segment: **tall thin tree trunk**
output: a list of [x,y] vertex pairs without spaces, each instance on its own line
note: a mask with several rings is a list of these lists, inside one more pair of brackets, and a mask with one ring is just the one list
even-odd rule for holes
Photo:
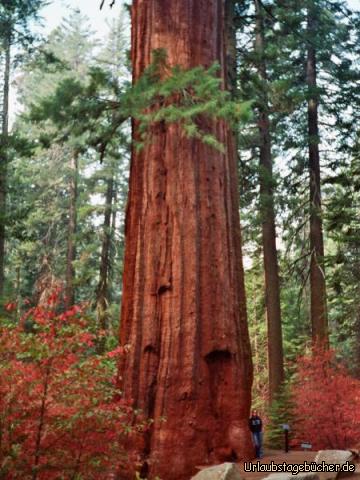
[[269,386],[269,399],[271,403],[279,392],[284,376],[280,294],[277,251],[276,246],[276,233],[273,190],[273,171],[271,145],[271,138],[267,86],[268,80],[265,57],[265,44],[262,7],[259,0],[255,0],[256,20],[256,34],[255,47],[257,55],[257,69],[264,86],[258,108],[258,126],[260,141],[260,204],[262,223],[262,239],[265,282],[265,299],[267,323],[268,351]]
[[[225,30],[224,49],[225,49],[224,70],[224,83],[226,88],[230,91],[231,95],[235,101],[238,97],[238,89],[237,80],[238,76],[237,67],[237,49],[236,26],[235,21],[237,0],[225,0],[224,26]],[[235,223],[238,224],[239,230],[237,236],[239,252],[238,252],[241,274],[241,278],[239,284],[239,299],[242,309],[243,323],[247,325],[246,295],[243,270],[242,239],[240,221],[240,217],[235,219]],[[238,140],[235,134],[231,136],[233,141],[228,143],[228,155],[235,158],[236,164],[236,169],[239,164]],[[236,175],[236,185],[239,183]],[[230,148],[232,148],[233,152],[229,152]]]
[[[123,395],[155,421],[146,436],[131,445],[143,458],[143,474],[157,475],[168,480],[182,480],[194,473],[197,465],[225,459],[250,458],[252,451],[247,424],[250,405],[252,369],[244,293],[237,181],[237,166],[233,136],[224,122],[207,122],[207,126],[226,146],[226,155],[203,144],[198,140],[186,138],[180,125],[158,125],[153,127],[151,142],[140,152],[133,150],[126,224],[126,243],[121,322],[121,345],[130,344],[130,352],[123,357],[119,370]],[[166,49],[170,65],[178,64],[185,68],[191,68],[200,64],[208,67],[218,60],[222,67],[222,79],[226,77],[224,4],[223,0],[135,0],[132,7],[132,58],[134,81],[138,79],[151,60],[151,52],[158,48]],[[138,138],[137,128],[134,124],[134,137]]]
[[3,82],[2,115],[0,151],[0,298],[2,297],[4,289],[4,283],[5,277],[4,273],[5,263],[5,237],[6,233],[5,229],[6,219],[6,200],[7,178],[7,152],[6,154],[9,126],[8,128],[9,108],[9,97],[10,77],[11,55],[11,41],[10,34],[11,30],[9,27],[9,32],[4,43],[5,64]]
[[20,323],[22,315],[21,302],[22,304],[21,289],[21,269],[20,265],[16,265],[16,303],[17,317],[17,321]]
[[[110,175],[107,179],[107,186],[105,200],[105,206],[103,228],[103,234],[100,263],[99,276],[99,282],[97,290],[97,312],[99,327],[105,332],[107,332],[109,316],[108,312],[109,300],[109,280],[110,266],[111,246],[112,230],[111,226],[112,216],[112,207],[114,192],[114,176],[112,171]],[[100,346],[100,351],[104,351],[106,336],[104,336]]]
[[310,246],[311,254],[310,273],[312,338],[314,342],[321,341],[327,343],[328,339],[325,274],[324,263],[324,251],[321,202],[320,162],[319,147],[318,109],[317,74],[316,53],[313,41],[317,27],[317,13],[314,4],[311,0],[308,7],[307,26],[309,39],[307,50],[307,63],[306,67],[308,94],[308,124],[309,146],[309,166],[310,188]]
[[[237,83],[238,75],[237,44],[236,32],[237,32],[235,21],[237,0],[225,0],[225,15],[224,19],[225,25],[225,38],[224,42],[225,54],[224,65],[225,87],[230,91],[231,95],[235,101],[238,97],[238,85]],[[239,248],[238,257],[239,255],[240,268],[242,273],[239,285],[239,300],[242,307],[244,322],[247,324],[246,296],[243,269],[242,240],[240,218],[235,220],[235,222],[239,223],[238,242]],[[232,148],[234,152],[229,152],[229,155],[234,157],[236,161],[236,168],[238,167],[239,161],[238,140],[236,135],[232,135],[233,142],[228,144],[228,149]],[[236,176],[236,181],[238,184],[238,180]]]
[[113,193],[112,204],[114,208],[112,208],[111,225],[111,232],[115,235],[117,224],[116,222],[117,218],[117,206],[116,208],[117,201],[117,191],[118,185],[115,178],[113,180]]
[[254,308],[254,318],[253,322],[254,326],[253,347],[254,369],[254,383],[255,391],[258,392],[260,383],[260,372],[259,363],[260,365],[259,356],[259,344],[258,340],[259,328],[259,324],[257,316],[257,292],[255,287],[253,296]]
[[236,0],[225,0],[225,21],[226,35],[225,39],[226,63],[226,72],[227,76],[226,81],[228,89],[231,93],[234,98],[236,97],[237,93],[237,50],[236,39],[235,10]]
[[74,288],[75,272],[74,263],[76,256],[76,242],[77,220],[77,208],[78,186],[78,152],[73,152],[70,157],[69,168],[70,172],[69,187],[69,208],[68,231],[66,265],[65,305],[66,308],[70,308],[75,303],[75,292]]

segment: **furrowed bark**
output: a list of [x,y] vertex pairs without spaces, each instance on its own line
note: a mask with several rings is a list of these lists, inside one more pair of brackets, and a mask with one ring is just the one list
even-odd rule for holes
[[[309,157],[310,197],[310,249],[311,253],[310,274],[311,304],[311,314],[312,336],[313,342],[323,342],[328,343],[328,331],[326,297],[325,270],[324,267],[324,249],[322,219],[321,192],[320,167],[319,140],[318,115],[318,107],[319,103],[317,89],[317,75],[316,52],[315,47],[313,43],[308,42],[306,72],[307,76],[308,98],[308,115]],[[309,38],[313,38],[316,31],[317,25],[316,17],[317,13],[312,2],[310,2],[308,8],[307,26]]]
[[262,222],[262,239],[265,280],[265,297],[267,324],[268,350],[269,390],[269,399],[271,403],[279,392],[284,378],[283,352],[280,297],[280,288],[278,266],[273,189],[273,171],[271,145],[271,137],[269,113],[269,105],[267,91],[267,84],[268,80],[264,50],[265,46],[262,6],[259,1],[255,0],[256,22],[256,34],[255,47],[257,55],[257,69],[264,86],[258,109],[258,125],[260,144],[260,203]]
[[[203,126],[216,135],[227,148],[224,155],[194,139],[186,138],[179,124],[153,126],[151,142],[140,152],[133,150],[132,155],[125,236],[126,240],[120,339],[122,345],[130,344],[130,351],[122,360],[119,370],[121,388],[126,399],[133,399],[134,405],[142,410],[146,418],[153,418],[154,422],[144,438],[134,441],[132,449],[143,463],[142,474],[171,480],[187,478],[196,471],[196,466],[228,459],[250,458],[252,451],[247,422],[249,413],[252,376],[251,354],[248,335],[242,265],[235,146],[233,134],[223,122],[203,122]],[[222,68],[222,79],[226,78],[225,51],[226,32],[224,2],[219,0],[135,0],[132,7],[132,57],[134,81],[138,79],[151,60],[151,51],[160,48],[166,49],[169,64],[190,68],[200,65],[207,67],[218,60]],[[134,138],[139,138],[134,124]]]

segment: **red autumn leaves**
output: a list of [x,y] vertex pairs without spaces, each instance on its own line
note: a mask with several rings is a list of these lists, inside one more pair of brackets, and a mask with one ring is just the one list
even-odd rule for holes
[[298,359],[298,366],[297,377],[293,387],[293,393],[296,439],[300,442],[306,441],[311,443],[314,450],[321,449],[346,449],[359,445],[360,437],[360,381],[350,376],[346,368],[336,358],[334,351],[317,347],[313,349],[312,355],[305,356]]
[[0,477],[8,479],[36,480],[67,479],[106,479],[127,461],[122,442],[131,429],[130,423],[132,408],[121,401],[116,386],[116,359],[121,352],[119,348],[110,354],[100,356],[95,354],[94,337],[86,328],[87,323],[80,307],[74,307],[66,313],[56,313],[56,302],[54,298],[49,298],[46,305],[28,310],[24,320],[32,333],[26,333],[23,327],[9,323],[0,329]]

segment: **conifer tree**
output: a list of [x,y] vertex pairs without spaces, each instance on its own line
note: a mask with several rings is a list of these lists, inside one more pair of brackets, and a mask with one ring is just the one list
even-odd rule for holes
[[[344,156],[340,140],[344,135],[346,122],[342,123],[354,97],[349,95],[347,101],[344,96],[351,86],[356,74],[348,53],[354,51],[354,27],[350,11],[343,2],[325,2],[317,1],[304,4],[284,2],[260,2],[267,20],[271,23],[267,49],[273,52],[273,59],[269,58],[269,66],[272,80],[270,94],[274,123],[274,133],[277,155],[283,155],[282,203],[283,237],[286,253],[284,265],[291,275],[299,273],[299,299],[305,308],[308,302],[308,280],[310,285],[309,305],[313,339],[327,340],[327,328],[324,245],[322,229],[321,192],[322,183],[320,174],[326,167],[334,165],[334,155]],[[340,102],[345,110],[337,108]],[[304,182],[310,187],[304,189]],[[301,321],[306,322],[306,315]],[[304,311],[303,306],[298,311]]]
[[360,157],[359,143],[357,141],[347,162],[342,165],[327,179],[325,192],[329,199],[325,220],[325,224],[331,241],[331,247],[329,255],[329,307],[333,325],[332,340],[344,358],[348,360],[350,371],[360,379],[360,350],[359,346],[360,330],[359,312],[360,308],[359,302],[360,268],[360,244],[359,240],[360,226],[359,206],[360,196]]
[[10,78],[12,63],[12,49],[16,45],[20,48],[28,48],[34,40],[34,36],[31,34],[29,25],[32,21],[37,19],[38,12],[43,3],[43,0],[32,0],[25,2],[18,0],[3,0],[0,5],[0,61],[2,73],[0,99],[1,128],[0,135],[0,299],[3,294],[5,277],[4,273],[5,263],[6,216],[7,206],[6,200],[7,196],[7,181],[9,138],[9,100]]
[[307,50],[306,73],[308,119],[308,133],[310,196],[310,266],[311,320],[313,341],[328,342],[326,295],[324,258],[324,247],[322,217],[321,194],[320,156],[319,147],[319,124],[318,112],[319,104],[317,78],[317,50],[316,45],[318,25],[320,18],[319,6],[316,1],[308,0],[307,5]]
[[[70,103],[81,87],[76,82],[85,81],[87,72],[90,67],[91,52],[94,44],[89,38],[90,31],[87,26],[87,20],[78,11],[74,11],[69,20],[64,20],[62,25],[51,33],[47,42],[43,45],[40,53],[36,55],[24,67],[28,74],[19,83],[20,98],[29,120],[27,124],[21,119],[16,124],[17,131],[37,147],[32,152],[33,158],[30,162],[34,165],[41,162],[45,172],[50,172],[44,176],[55,186],[53,199],[49,199],[43,184],[39,192],[39,202],[42,195],[47,198],[50,220],[44,213],[41,219],[33,211],[33,218],[37,223],[31,225],[29,239],[33,237],[31,232],[35,229],[49,228],[48,233],[42,232],[47,242],[36,252],[44,257],[34,262],[44,266],[39,268],[38,278],[32,279],[34,283],[45,288],[46,282],[60,282],[64,279],[66,306],[74,305],[76,284],[75,272],[76,262],[76,245],[79,232],[78,212],[80,196],[84,197],[84,180],[82,173],[88,148],[82,136],[82,130],[71,115]],[[38,166],[35,166],[33,182],[38,185]],[[21,152],[19,152],[18,169],[22,171]],[[58,222],[55,229],[52,220],[56,218]],[[32,121],[32,129],[25,127]],[[65,258],[65,263],[59,262],[59,258]],[[22,218],[26,224],[29,219]],[[59,164],[59,155],[63,157]],[[85,222],[80,225],[82,231]],[[30,156],[29,150],[25,155]],[[40,182],[45,182],[43,177]]]
[[[107,148],[106,158],[104,160],[103,171],[105,186],[105,202],[103,216],[101,253],[99,267],[99,279],[96,291],[96,308],[99,326],[105,333],[100,346],[100,350],[105,348],[106,337],[109,329],[111,296],[112,298],[111,280],[115,269],[114,262],[114,248],[116,225],[116,198],[118,192],[124,203],[127,192],[119,188],[119,164],[127,165],[128,137],[124,131],[120,136],[122,141],[119,149],[119,135],[117,135]],[[120,90],[122,84],[128,80],[129,74],[126,56],[128,48],[125,32],[125,21],[123,11],[110,25],[110,30],[105,47],[97,58],[101,67],[110,74],[110,79],[116,85],[116,89]],[[114,102],[118,100],[114,93],[108,97]],[[121,244],[115,247],[122,254]]]
[[272,145],[268,93],[268,79],[266,62],[264,24],[264,15],[266,16],[260,1],[255,0],[256,29],[255,42],[256,65],[262,91],[258,103],[258,117],[257,122],[259,133],[259,153],[260,211],[262,226],[262,242],[264,263],[266,316],[267,320],[269,385],[269,397],[270,403],[279,392],[284,378],[282,335],[280,299],[280,288],[276,242],[276,234],[273,189],[274,180],[273,175]]
[[[283,52],[291,55],[284,59],[282,73],[286,68],[293,75],[285,75],[290,83],[289,91],[294,91],[293,111],[283,124],[287,130],[283,138],[288,149],[293,149],[294,154],[291,169],[297,175],[292,178],[292,192],[297,192],[297,215],[305,210],[305,214],[299,222],[294,232],[298,239],[301,230],[308,239],[308,244],[300,254],[309,264],[304,266],[308,273],[304,276],[310,280],[310,316],[313,341],[328,342],[328,320],[325,278],[325,269],[326,257],[324,249],[323,217],[324,213],[321,198],[321,190],[323,185],[322,174],[327,167],[334,168],[336,156],[344,162],[347,154],[342,147],[341,139],[344,134],[344,126],[342,122],[347,110],[352,104],[352,97],[344,98],[345,94],[358,74],[354,68],[350,52],[354,52],[354,25],[351,12],[344,1],[325,2],[321,0],[314,0],[301,4],[286,5],[281,2],[274,14],[280,25]],[[302,188],[300,175],[310,186],[299,195]],[[334,135],[339,141],[333,141]]]
[[[279,250],[282,320],[285,357],[293,360],[311,334],[311,290],[309,285],[311,256],[310,239],[310,217],[322,221],[322,217],[332,213],[327,211],[333,192],[327,187],[323,213],[310,205],[310,187],[309,160],[309,143],[313,151],[318,150],[323,178],[320,187],[326,184],[329,171],[333,171],[336,179],[338,169],[349,161],[349,152],[356,139],[351,121],[356,120],[359,102],[356,84],[359,78],[357,62],[358,17],[342,2],[316,2],[316,10],[319,14],[317,30],[310,32],[306,26],[308,3],[273,1],[259,1],[259,6],[263,12],[264,44],[267,82],[260,81],[257,72],[258,58],[249,46],[255,41],[256,29],[255,7],[244,3],[238,18],[238,54],[240,62],[239,82],[242,99],[254,98],[254,120],[260,102],[266,92],[268,99],[274,169],[272,179],[275,209],[278,213]],[[240,160],[245,249],[251,257],[251,276],[257,263],[261,242],[261,207],[259,186],[262,180],[257,164],[259,139],[255,121],[240,131]],[[317,84],[315,88],[308,85],[306,73],[307,61],[306,51],[309,46],[315,48],[317,56]],[[329,312],[333,335],[340,327],[341,298],[335,295],[331,286],[331,308]],[[312,99],[318,102],[317,114],[319,135],[314,137],[308,134],[308,104]],[[331,262],[335,261],[332,242],[325,236],[325,258],[318,260],[327,265],[332,282],[332,269]],[[259,304],[256,319],[257,323],[262,312],[261,294],[255,291]],[[254,298],[253,282],[249,282],[249,298]],[[249,305],[252,331],[254,318],[254,309]],[[320,262],[317,271],[323,274],[326,270]],[[346,342],[346,352],[350,351],[350,342]]]

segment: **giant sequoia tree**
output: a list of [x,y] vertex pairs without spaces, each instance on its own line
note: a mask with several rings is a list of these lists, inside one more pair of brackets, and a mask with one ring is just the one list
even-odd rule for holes
[[[130,399],[154,422],[144,439],[134,445],[152,474],[169,479],[188,478],[195,466],[225,458],[246,458],[251,452],[247,422],[252,375],[250,348],[247,327],[241,248],[235,151],[232,133],[224,122],[198,119],[202,127],[214,135],[225,145],[225,154],[195,139],[186,138],[180,125],[159,123],[152,127],[151,140],[140,152],[134,149],[131,162],[130,187],[126,224],[126,242],[121,325],[121,344],[130,344],[130,350],[120,366],[121,384],[124,397]],[[151,61],[152,50],[166,49],[169,64],[190,68],[200,65],[210,67],[215,60],[221,63],[221,76],[225,79],[225,9],[222,0],[135,0],[132,7],[132,58],[134,82],[138,79]],[[139,134],[135,122],[134,135],[135,141]]]

